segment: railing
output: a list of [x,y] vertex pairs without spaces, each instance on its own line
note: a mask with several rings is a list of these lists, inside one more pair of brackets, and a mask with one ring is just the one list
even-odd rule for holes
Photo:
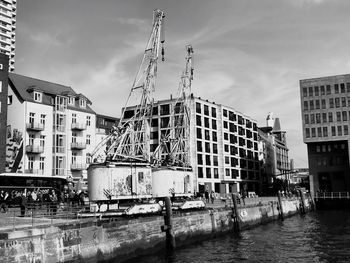
[[76,149],[81,150],[86,148],[86,143],[82,142],[72,142],[71,145],[71,149]]
[[27,153],[43,153],[44,151],[44,147],[42,146],[31,145],[27,145],[25,149]]
[[85,170],[87,168],[87,164],[85,163],[72,163],[71,166],[71,170]]
[[315,199],[350,199],[350,192],[317,192],[315,194]]
[[72,123],[71,125],[71,129],[74,130],[85,130],[86,128],[86,123]]
[[45,125],[41,123],[33,122],[28,123],[26,124],[26,128],[29,130],[38,131],[43,131],[45,127]]

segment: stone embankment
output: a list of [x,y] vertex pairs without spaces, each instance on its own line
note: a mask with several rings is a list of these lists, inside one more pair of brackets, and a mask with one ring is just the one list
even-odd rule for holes
[[284,198],[256,199],[253,203],[250,198],[240,202],[236,199],[232,202],[217,200],[215,204],[203,210],[184,212],[175,211],[171,216],[171,226],[164,226],[165,219],[163,215],[136,217],[90,220],[64,224],[18,230],[1,233],[0,248],[0,262],[90,262],[103,261],[115,258],[119,261],[144,254],[148,254],[166,248],[168,233],[161,231],[170,227],[174,238],[174,244],[178,247],[200,240],[208,239],[213,236],[245,229],[274,220],[283,220],[284,217],[306,212],[313,207],[312,200],[303,196],[291,198]]

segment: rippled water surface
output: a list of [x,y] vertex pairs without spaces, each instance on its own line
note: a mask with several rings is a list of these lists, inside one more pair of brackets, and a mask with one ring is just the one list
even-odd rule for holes
[[282,221],[278,221],[241,232],[240,235],[228,235],[188,246],[183,248],[179,248],[171,254],[159,254],[137,258],[127,262],[154,263],[170,263],[191,262],[195,263],[212,262],[350,262],[350,211],[318,211],[301,216],[297,215]]

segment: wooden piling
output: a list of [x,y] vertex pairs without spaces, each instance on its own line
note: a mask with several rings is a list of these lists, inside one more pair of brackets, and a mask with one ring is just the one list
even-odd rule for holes
[[240,232],[241,228],[240,230],[240,225],[238,216],[239,214],[238,212],[237,197],[235,194],[232,194],[233,207],[232,211],[232,215],[234,223],[234,228],[235,232]]
[[298,191],[300,195],[300,212],[301,214],[305,214],[305,201],[303,192],[300,190]]
[[283,210],[282,203],[281,193],[282,192],[278,191],[278,204],[279,218],[282,220],[284,220]]
[[164,217],[164,226],[162,226],[162,231],[166,232],[166,245],[168,249],[175,249],[176,245],[175,241],[175,237],[173,229],[172,214],[172,207],[170,197],[165,197],[164,202],[165,200],[166,214]]

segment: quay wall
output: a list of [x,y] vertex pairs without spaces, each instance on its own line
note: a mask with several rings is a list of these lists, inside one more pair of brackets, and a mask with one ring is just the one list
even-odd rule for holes
[[[159,215],[131,218],[121,218],[81,222],[73,224],[62,224],[48,227],[27,229],[0,233],[0,262],[80,262],[101,262],[116,258],[120,261],[140,255],[153,253],[166,248],[166,233],[160,229],[164,224],[164,217]],[[282,199],[281,204],[277,201],[264,202],[253,205],[236,206],[237,210],[229,206],[188,212],[174,212],[172,219],[172,227],[177,247],[193,242],[229,232],[235,230],[235,223],[239,224],[240,229],[246,229],[270,221],[300,213],[302,202],[300,198]],[[311,209],[312,203],[305,198],[305,211]]]

